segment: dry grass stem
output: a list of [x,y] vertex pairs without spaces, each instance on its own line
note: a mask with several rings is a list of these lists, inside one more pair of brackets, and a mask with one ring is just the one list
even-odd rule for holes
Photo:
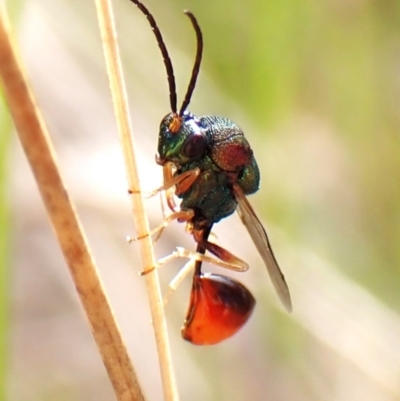
[[[123,151],[129,188],[133,193],[131,197],[134,221],[139,237],[149,233],[149,226],[144,206],[143,198],[140,192],[139,178],[136,165],[136,161],[131,132],[131,126],[128,111],[128,104],[123,75],[116,38],[116,34],[111,3],[110,0],[95,0],[96,4],[105,57],[119,133]],[[161,375],[165,401],[175,401],[179,399],[173,370],[163,307],[163,303],[159,284],[157,270],[145,275],[145,279],[148,293],[152,318],[160,364]],[[146,235],[139,243],[142,260],[145,270],[156,265],[151,237]]]
[[145,400],[143,396],[109,305],[79,223],[59,172],[53,148],[49,138],[48,133],[24,74],[10,32],[10,26],[5,7],[4,2],[0,2],[0,73],[6,98],[23,147],[37,182],[40,192],[68,266],[79,297],[88,319],[104,363],[118,399],[122,401],[138,401]]

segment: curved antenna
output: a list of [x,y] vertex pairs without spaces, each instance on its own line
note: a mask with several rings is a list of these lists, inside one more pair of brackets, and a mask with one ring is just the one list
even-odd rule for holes
[[195,87],[197,78],[200,68],[202,56],[203,46],[203,39],[201,30],[199,25],[195,17],[191,12],[186,10],[184,12],[190,19],[196,34],[197,44],[197,49],[195,61],[191,77],[185,97],[179,112],[179,116],[181,117],[189,104]]
[[129,0],[133,3],[139,8],[148,20],[155,36],[159,47],[161,51],[167,74],[168,81],[169,85],[169,91],[171,110],[173,113],[177,113],[177,100],[175,79],[172,64],[166,47],[161,33],[158,27],[154,18],[150,12],[140,1],[136,0]]

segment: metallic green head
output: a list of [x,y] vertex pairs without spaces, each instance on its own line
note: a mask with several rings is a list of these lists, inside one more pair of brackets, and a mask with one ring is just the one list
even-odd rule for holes
[[170,113],[163,118],[161,122],[158,140],[158,154],[156,158],[158,164],[163,165],[167,162],[171,162],[177,165],[184,165],[199,159],[203,157],[208,150],[209,146],[208,136],[206,134],[206,130],[201,125],[199,119],[186,110],[181,117],[175,113]]

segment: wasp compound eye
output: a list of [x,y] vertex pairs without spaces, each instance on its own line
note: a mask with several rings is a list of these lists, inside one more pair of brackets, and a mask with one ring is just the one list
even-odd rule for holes
[[193,135],[189,136],[183,146],[183,152],[188,158],[192,159],[196,159],[201,158],[204,154],[206,150],[207,146],[206,138],[201,134],[191,134]]

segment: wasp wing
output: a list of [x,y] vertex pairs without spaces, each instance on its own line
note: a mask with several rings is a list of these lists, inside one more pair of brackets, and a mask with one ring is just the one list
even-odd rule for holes
[[233,188],[236,199],[238,203],[238,213],[243,223],[247,229],[252,239],[266,266],[273,285],[279,297],[286,309],[290,312],[292,309],[291,297],[284,276],[279,267],[273,252],[265,230],[239,185],[234,184]]

